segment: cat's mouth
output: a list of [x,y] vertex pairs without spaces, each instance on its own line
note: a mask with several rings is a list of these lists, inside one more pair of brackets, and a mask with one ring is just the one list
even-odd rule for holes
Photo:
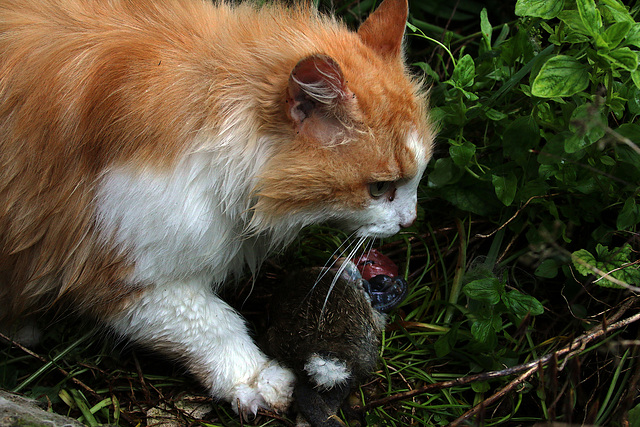
[[373,223],[363,224],[348,220],[343,219],[339,220],[329,221],[330,224],[349,233],[353,236],[359,238],[364,238],[379,239],[391,237],[399,232],[401,228],[399,225],[394,227]]
[[399,225],[392,228],[390,227],[383,227],[379,225],[375,224],[371,224],[367,225],[363,225],[357,229],[356,234],[359,237],[365,237],[378,239],[390,237],[398,233],[402,229]]

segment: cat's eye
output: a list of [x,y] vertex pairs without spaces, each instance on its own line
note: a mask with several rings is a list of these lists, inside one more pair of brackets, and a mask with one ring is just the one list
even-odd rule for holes
[[369,184],[369,189],[370,195],[374,198],[379,198],[384,195],[391,190],[394,184],[392,181],[380,181]]

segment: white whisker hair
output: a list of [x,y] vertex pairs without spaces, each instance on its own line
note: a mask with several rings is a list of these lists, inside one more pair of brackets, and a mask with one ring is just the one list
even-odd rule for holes
[[[332,282],[330,286],[326,296],[321,310],[321,314],[323,314],[325,310],[328,299],[330,295],[341,275],[346,267],[345,263],[342,263],[339,268],[332,280]],[[339,258],[345,258],[349,260],[353,259],[358,250],[368,238],[367,236],[360,236],[355,242],[352,249],[350,251],[347,256],[342,256]],[[333,263],[337,262],[337,258]]]

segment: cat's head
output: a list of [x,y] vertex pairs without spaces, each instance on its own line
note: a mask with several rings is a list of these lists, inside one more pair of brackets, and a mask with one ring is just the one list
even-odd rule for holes
[[267,218],[288,218],[305,224],[329,220],[337,221],[347,230],[361,236],[384,237],[392,235],[415,222],[418,185],[432,153],[434,130],[428,117],[426,95],[420,84],[409,75],[403,61],[402,43],[407,14],[407,0],[385,0],[375,12],[362,24],[357,32],[326,33],[320,51],[298,59],[289,74],[287,87],[282,100],[283,124],[289,139],[274,148],[275,152],[260,176],[256,211],[262,222]]

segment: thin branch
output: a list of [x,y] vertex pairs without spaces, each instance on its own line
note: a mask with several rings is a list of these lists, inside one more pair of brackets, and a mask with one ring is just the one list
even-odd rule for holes
[[610,128],[610,127],[607,126],[604,128],[606,132],[607,133],[612,136],[619,141],[625,144],[638,154],[640,154],[640,147],[628,138],[627,138],[615,131]]
[[[372,401],[356,410],[364,411],[402,401],[423,394],[466,384],[523,373],[504,388],[484,401],[482,407],[488,406],[487,402],[491,403],[519,384],[534,373],[540,366],[544,367],[552,360],[566,357],[564,361],[557,369],[561,371],[568,360],[583,351],[588,343],[602,337],[610,332],[627,326],[640,320],[640,312],[622,320],[616,321],[620,317],[640,299],[632,298],[625,303],[614,315],[589,331],[574,340],[562,349],[547,354],[533,361],[502,370],[487,372],[459,378],[453,380],[429,384],[416,389],[396,394]],[[463,415],[460,419],[465,419],[477,412],[482,406],[478,405]]]
[[592,265],[580,258],[558,246],[556,247],[560,249],[568,255],[569,255],[572,261],[577,263],[588,269],[596,275],[601,277],[596,280],[605,279],[615,284],[632,292],[640,293],[640,288],[629,284],[614,277],[610,273],[618,270],[629,267],[636,263],[630,263],[621,267],[608,272],[603,271]]
[[[54,365],[59,372],[64,376],[70,379],[71,382],[82,388],[91,394],[95,398],[101,399],[104,398],[80,380],[70,375],[69,372],[58,366]],[[51,362],[27,348],[22,345],[16,341],[1,333],[0,334],[0,338],[1,338],[22,351],[40,361],[46,364]]]
[[524,204],[524,205],[515,212],[511,218],[510,218],[503,224],[498,228],[488,234],[476,234],[476,237],[481,238],[487,238],[492,236],[504,228],[518,216],[527,206],[532,200],[542,198],[548,198],[556,196],[561,193],[555,193],[553,194],[534,196],[530,197]]
[[538,370],[543,368],[537,365],[532,367],[528,370],[512,381],[500,390],[488,398],[482,401],[464,414],[446,426],[449,427],[456,427],[472,416],[478,413],[483,409],[492,404],[526,380]]
[[565,256],[569,257],[572,261],[579,264],[588,269],[596,275],[609,281],[623,288],[635,293],[640,293],[640,287],[636,287],[614,277],[609,274],[622,269],[629,268],[638,262],[632,262],[624,265],[609,272],[602,271],[595,266],[574,255],[574,254],[556,243],[547,232],[544,232],[543,236],[548,243]]

